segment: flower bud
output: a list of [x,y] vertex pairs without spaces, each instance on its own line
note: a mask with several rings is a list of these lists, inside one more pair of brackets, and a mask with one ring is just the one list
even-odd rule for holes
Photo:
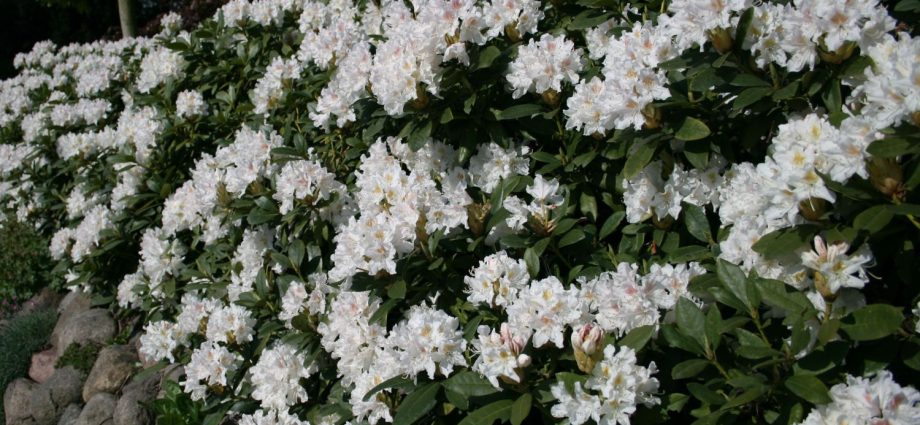
[[708,32],[709,39],[718,53],[725,54],[731,50],[734,42],[730,31],[725,28],[716,28]]
[[869,162],[868,167],[870,180],[874,187],[883,194],[895,200],[902,201],[906,195],[906,189],[903,184],[903,174],[900,165],[893,159],[874,157]]
[[472,203],[467,206],[468,217],[467,220],[468,226],[475,236],[481,236],[484,232],[485,220],[491,209],[491,204],[487,203]]
[[554,108],[558,106],[560,101],[560,93],[552,89],[548,89],[542,93],[541,97],[543,102],[550,106]]
[[652,104],[648,104],[643,108],[641,112],[645,120],[644,125],[646,129],[655,129],[660,128],[661,124],[661,118],[662,118],[660,109]]
[[517,28],[517,22],[510,24],[506,25],[504,29],[506,35],[511,42],[514,43],[521,41],[521,35]]
[[429,97],[427,93],[421,84],[416,84],[416,98],[408,102],[409,107],[417,111],[424,109],[428,105],[429,101]]
[[575,329],[571,337],[571,341],[573,348],[576,362],[580,370],[586,373],[590,373],[602,356],[603,341],[605,334],[604,330],[594,323],[589,323]]
[[826,212],[827,206],[827,201],[822,198],[814,197],[801,201],[798,206],[800,214],[805,218],[811,221],[819,221],[822,215]]
[[847,41],[837,49],[834,51],[828,51],[823,42],[818,45],[818,55],[823,62],[834,64],[839,64],[851,57],[854,52],[857,43],[851,41]]

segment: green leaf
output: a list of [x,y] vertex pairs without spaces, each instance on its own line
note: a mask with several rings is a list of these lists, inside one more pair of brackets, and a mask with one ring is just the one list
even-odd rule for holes
[[711,132],[708,126],[702,121],[692,117],[687,117],[675,135],[676,139],[684,141],[691,141],[703,139],[710,135]]
[[400,278],[392,284],[387,288],[387,296],[392,299],[404,299],[406,294],[407,289],[407,285],[405,280]]
[[886,304],[872,304],[861,308],[843,319],[841,324],[841,328],[853,341],[862,341],[873,340],[883,338],[896,332],[899,328],[904,318],[901,312],[901,308]]
[[568,27],[569,30],[582,30],[595,27],[607,21],[612,15],[612,13],[606,13],[596,10],[585,10],[574,17]]
[[400,404],[397,409],[393,422],[394,425],[410,425],[422,417],[432,409],[436,404],[436,398],[441,386],[439,382],[431,382],[418,388],[407,396]]
[[626,162],[623,169],[623,179],[630,179],[642,171],[651,160],[654,154],[657,149],[657,145],[653,143],[639,143],[627,158]]
[[697,239],[707,243],[711,241],[711,232],[709,222],[703,209],[693,204],[683,202],[682,207],[684,214],[684,222],[689,233]]
[[501,54],[501,50],[494,46],[489,46],[484,49],[480,51],[476,70],[490,67],[496,58],[498,58]]
[[489,395],[498,392],[491,384],[488,380],[481,375],[472,371],[467,370],[459,372],[446,380],[442,385],[447,389],[468,397],[476,397]]
[[510,120],[534,116],[543,113],[543,107],[538,104],[519,104],[500,111],[493,110],[496,119],[500,121],[505,120]]
[[672,379],[678,380],[691,378],[697,375],[705,369],[709,365],[709,361],[702,359],[690,359],[677,364],[672,368],[671,375]]
[[367,401],[378,392],[388,389],[400,389],[407,390],[412,388],[416,385],[410,380],[401,376],[397,376],[392,378],[391,378],[384,381],[372,388],[363,396],[363,401]]
[[739,74],[729,83],[733,86],[744,87],[772,87],[769,83],[758,77],[751,74]]
[[750,30],[751,23],[754,15],[754,7],[748,7],[741,15],[738,22],[736,30],[734,34],[735,46],[734,45],[735,50],[740,50],[744,40],[747,38],[747,35]]
[[780,257],[787,256],[804,246],[810,244],[814,236],[818,231],[818,227],[807,225],[773,231],[763,236],[752,247],[754,251],[763,255],[769,259],[775,259]]
[[440,117],[439,122],[439,123],[444,124],[451,122],[454,118],[453,112],[452,111],[450,107],[446,107],[443,111]]
[[709,248],[697,245],[691,245],[687,246],[683,246],[668,252],[668,261],[672,263],[684,263],[692,261],[697,261],[712,257],[713,255]]
[[645,346],[655,332],[656,328],[654,325],[646,325],[635,328],[630,331],[621,339],[619,341],[617,345],[622,347],[623,346],[629,347],[638,352],[640,350]]
[[708,344],[705,332],[705,316],[697,305],[685,297],[680,297],[675,308],[676,322],[681,331],[686,335],[697,341],[701,347],[706,347]]
[[758,304],[760,303],[759,294],[756,288],[748,283],[747,278],[743,270],[736,265],[724,260],[719,259],[717,266],[717,274],[719,279],[723,284],[737,299],[741,301],[748,310],[748,313],[756,312]]
[[533,279],[538,276],[540,268],[540,260],[533,247],[528,247],[525,251],[524,256],[525,264],[526,262],[528,272]]
[[510,419],[511,425],[520,425],[527,417],[531,411],[532,403],[532,395],[529,393],[525,393],[514,402],[511,409]]
[[625,217],[626,214],[625,211],[616,211],[604,222],[598,235],[598,239],[603,239],[613,233]]
[[598,213],[597,208],[597,202],[594,196],[588,193],[581,193],[579,201],[579,207],[582,213],[586,215],[590,219],[592,223],[596,221]]
[[560,248],[568,246],[576,243],[584,239],[585,235],[583,231],[579,228],[574,228],[564,235],[560,240],[558,246]]
[[890,210],[887,205],[877,205],[864,210],[863,212],[856,216],[853,222],[853,227],[858,230],[862,230],[866,231],[870,234],[874,234],[885,228],[895,215]]
[[788,312],[793,313],[801,312],[813,308],[811,303],[808,299],[802,292],[789,288],[789,286],[783,282],[776,280],[760,278],[753,279],[753,281],[762,297],[764,302],[773,307],[780,308]]
[[867,150],[871,155],[883,158],[893,158],[907,154],[920,152],[920,144],[915,141],[897,137],[890,137],[883,139],[877,140],[873,142],[868,146]]
[[295,270],[299,270],[301,263],[302,265],[303,258],[305,254],[305,247],[303,241],[298,239],[293,241],[290,245],[288,249],[288,257],[293,265]]
[[458,424],[460,425],[491,425],[496,421],[504,422],[510,419],[513,401],[505,399],[497,401],[489,404],[472,412]]
[[788,378],[784,384],[786,388],[799,397],[815,405],[830,403],[832,401],[828,394],[828,389],[820,379],[811,375],[795,375]]
[[752,87],[742,91],[734,101],[732,106],[734,110],[741,110],[746,107],[755,103],[769,94],[772,90],[772,88],[766,87]]
[[738,338],[739,346],[736,350],[737,354],[745,358],[752,359],[758,359],[771,356],[779,353],[774,350],[765,342],[761,338],[755,334],[742,328],[735,329],[735,334]]
[[417,151],[430,139],[430,135],[432,130],[432,121],[427,121],[423,127],[415,129],[409,136],[407,142],[409,146],[413,151]]

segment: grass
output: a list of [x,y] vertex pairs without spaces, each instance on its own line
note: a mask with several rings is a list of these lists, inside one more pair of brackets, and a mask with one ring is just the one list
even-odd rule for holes
[[[30,366],[32,354],[47,345],[57,319],[57,314],[52,310],[41,310],[30,314],[11,318],[0,330],[0,394],[4,393],[9,383],[18,378],[26,376]],[[2,403],[0,403],[0,424],[5,423]]]

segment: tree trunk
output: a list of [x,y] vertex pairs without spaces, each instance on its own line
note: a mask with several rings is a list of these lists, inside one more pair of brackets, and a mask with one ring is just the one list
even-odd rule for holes
[[132,6],[133,0],[118,0],[118,6],[121,29],[123,37],[135,37],[135,23],[134,23]]

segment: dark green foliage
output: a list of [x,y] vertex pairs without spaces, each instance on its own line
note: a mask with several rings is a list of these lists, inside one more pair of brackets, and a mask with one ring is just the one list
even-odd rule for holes
[[[14,380],[27,374],[32,354],[47,345],[48,341],[57,319],[57,314],[50,309],[12,318],[0,328],[0,394],[4,393],[8,384]],[[2,423],[4,416],[2,404],[0,404],[0,423]]]
[[86,345],[82,345],[73,343],[66,348],[64,352],[55,364],[55,368],[61,368],[67,366],[71,366],[87,375],[90,372],[102,347],[99,345],[91,342]]
[[[5,300],[23,301],[39,291],[44,286],[49,284],[51,265],[47,241],[28,225],[13,221],[9,221],[0,228],[0,299]],[[0,307],[0,317],[3,313],[3,307]]]

